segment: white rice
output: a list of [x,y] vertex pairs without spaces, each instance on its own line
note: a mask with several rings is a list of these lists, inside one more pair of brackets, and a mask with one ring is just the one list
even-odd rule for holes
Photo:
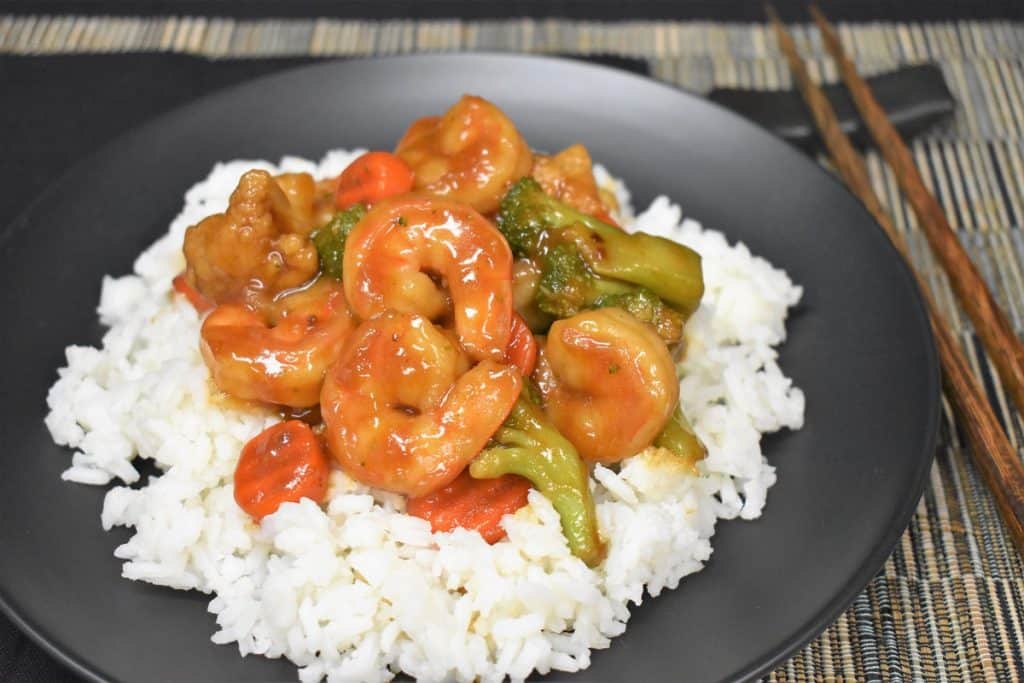
[[[402,497],[366,488],[337,471],[332,475],[329,501],[323,510],[308,500],[283,506],[257,526],[233,501],[232,474],[242,444],[278,418],[270,412],[215,399],[198,347],[199,317],[187,302],[171,293],[171,279],[185,267],[181,247],[185,229],[209,213],[223,210],[240,174],[252,167],[328,175],[338,173],[358,152],[334,151],[318,164],[287,157],[276,167],[266,162],[238,161],[221,164],[186,194],[184,208],[165,235],[137,259],[133,275],[104,279],[98,314],[108,329],[101,349],[73,346],[48,397],[47,425],[56,442],[75,449],[66,480],[97,485],[138,480],[133,458],[151,458],[164,473],[141,488],[112,487],[102,510],[103,527],[130,526],[136,534],[116,550],[125,578],[214,594],[208,609],[218,616],[214,643],[236,643],[240,653],[290,658],[302,681],[386,681],[400,671],[422,680],[522,680],[534,671],[577,671],[590,665],[590,652],[624,631],[631,604],[677,586],[683,576],[700,570],[710,553],[717,518],[758,518],[776,474],[759,448],[762,433],[803,426],[804,397],[778,367],[774,347],[784,341],[786,312],[802,295],[783,272],[690,219],[682,220],[680,208],[661,196],[629,226],[683,242],[702,254],[707,295],[687,327],[688,353],[681,367],[683,408],[710,452],[696,477],[652,449],[623,462],[618,472],[598,465],[591,481],[609,554],[603,565],[590,570],[568,552],[555,511],[544,497],[532,491],[528,506],[503,521],[509,538],[491,547],[474,532],[431,533],[427,522],[404,514]],[[625,189],[600,168],[598,179],[617,188],[627,222],[633,215]]]

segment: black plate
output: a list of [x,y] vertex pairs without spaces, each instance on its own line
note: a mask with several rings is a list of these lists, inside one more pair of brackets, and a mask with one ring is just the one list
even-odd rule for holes
[[127,134],[69,172],[7,230],[0,253],[0,299],[6,323],[2,339],[3,474],[0,478],[0,600],[17,623],[73,668],[92,678],[116,680],[294,681],[290,663],[238,656],[235,647],[209,643],[215,625],[202,596],[122,580],[112,549],[128,536],[123,530],[104,534],[98,522],[104,490],[60,481],[70,454],[52,443],[43,425],[45,395],[68,344],[97,343],[102,332],[93,314],[103,273],[127,274],[136,255],[163,232],[180,207],[183,192],[218,160],[297,154],[315,158],[332,146],[390,148],[412,118],[442,111],[464,91],[486,95],[504,108],[534,147],[553,150],[578,141],[629,183],[639,207],[661,192],[672,196],[689,214],[784,268],[805,288],[805,298],[789,323],[790,340],[781,348],[781,366],[808,395],[805,429],[768,438],[768,457],[779,470],[764,516],[756,522],[721,522],[709,565],[678,588],[635,609],[627,631],[581,675],[552,674],[556,680],[736,680],[764,673],[835,620],[880,567],[907,524],[923,487],[938,430],[939,386],[935,351],[920,299],[908,271],[865,210],[829,175],[788,146],[727,111],[651,80],[575,62],[511,56],[475,55],[401,58],[317,65],[257,80],[197,101]]

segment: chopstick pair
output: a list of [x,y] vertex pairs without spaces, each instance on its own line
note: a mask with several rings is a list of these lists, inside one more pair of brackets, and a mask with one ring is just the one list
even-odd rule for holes
[[[765,8],[798,87],[807,105],[835,167],[847,185],[879,223],[913,272],[926,303],[941,361],[945,391],[967,435],[971,453],[995,501],[1019,553],[1024,554],[1024,464],[1008,438],[920,274],[914,268],[907,247],[871,185],[865,163],[841,129],[835,113],[819,87],[813,83],[792,38],[770,4]],[[809,10],[856,106],[879,149],[894,172],[899,185],[918,218],[918,224],[947,275],[960,304],[968,314],[1005,387],[1019,411],[1024,412],[1024,346],[996,302],[956,236],[937,200],[927,189],[907,147],[842,48],[837,33],[818,8],[812,5]]]

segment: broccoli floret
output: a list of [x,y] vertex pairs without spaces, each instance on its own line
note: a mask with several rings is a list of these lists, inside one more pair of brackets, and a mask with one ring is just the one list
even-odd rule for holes
[[603,560],[604,548],[598,533],[595,503],[590,492],[588,468],[570,442],[558,432],[541,409],[537,390],[528,382],[509,416],[492,438],[491,442],[469,466],[470,475],[475,478],[494,478],[507,474],[515,474],[528,479],[539,492],[549,499],[560,517],[562,529],[571,552],[591,567]]
[[338,280],[342,279],[344,249],[348,236],[357,223],[362,219],[366,212],[365,205],[357,204],[349,208],[339,212],[326,224],[314,232],[311,238],[319,255],[322,272]]
[[514,184],[501,202],[497,223],[516,256],[538,261],[560,244],[574,244],[581,259],[593,274],[646,288],[674,309],[687,316],[696,309],[703,294],[703,282],[700,256],[690,249],[673,241],[643,233],[627,233],[580,211],[546,194],[533,178],[526,177]]
[[588,307],[594,303],[596,290],[600,285],[599,281],[587,267],[575,246],[570,244],[562,244],[554,247],[540,258],[540,275],[535,296],[537,307],[542,311],[558,318],[569,317]]
[[517,257],[534,257],[542,247],[546,232],[558,227],[574,224],[578,217],[590,218],[546,194],[534,178],[527,176],[515,183],[506,194],[501,203],[497,219],[499,227]]
[[666,344],[675,344],[682,340],[683,330],[686,320],[682,314],[666,305],[658,296],[646,288],[638,287],[628,292],[602,295],[594,302],[594,308],[614,307],[623,309],[641,321],[651,324]]
[[600,276],[591,271],[575,243],[563,243],[554,246],[540,258],[541,275],[535,296],[537,308],[545,313],[560,318],[570,317],[585,309],[615,307],[623,309],[642,321],[652,324],[666,343],[673,344],[681,340],[685,316],[667,305],[648,288]]

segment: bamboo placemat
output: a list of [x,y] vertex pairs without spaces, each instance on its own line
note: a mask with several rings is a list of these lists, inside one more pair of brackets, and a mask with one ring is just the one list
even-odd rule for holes
[[[923,499],[892,557],[848,610],[816,640],[765,679],[772,681],[860,681],[864,680],[1017,681],[1024,678],[1024,566],[1003,529],[992,501],[965,451],[948,405],[936,457]],[[766,89],[789,88],[790,74],[769,28],[763,24],[644,22],[602,23],[558,20],[438,21],[239,20],[210,18],[30,17],[0,16],[0,54],[32,55],[122,52],[175,52],[211,57],[360,56],[430,51],[485,50],[620,55],[647,59],[653,76],[698,92],[726,86]],[[1020,335],[1024,317],[1024,24],[1009,22],[880,23],[839,26],[843,42],[863,73],[876,73],[907,64],[938,63],[959,105],[951,123],[914,141],[913,150],[931,188]],[[956,306],[944,274],[933,263],[910,208],[900,198],[893,175],[875,153],[868,154],[868,166],[876,190],[889,205],[945,315],[952,324],[1018,450],[1024,442],[1024,422],[1013,410],[968,323]],[[835,81],[838,75],[815,30],[804,25],[792,27],[815,79]]]

